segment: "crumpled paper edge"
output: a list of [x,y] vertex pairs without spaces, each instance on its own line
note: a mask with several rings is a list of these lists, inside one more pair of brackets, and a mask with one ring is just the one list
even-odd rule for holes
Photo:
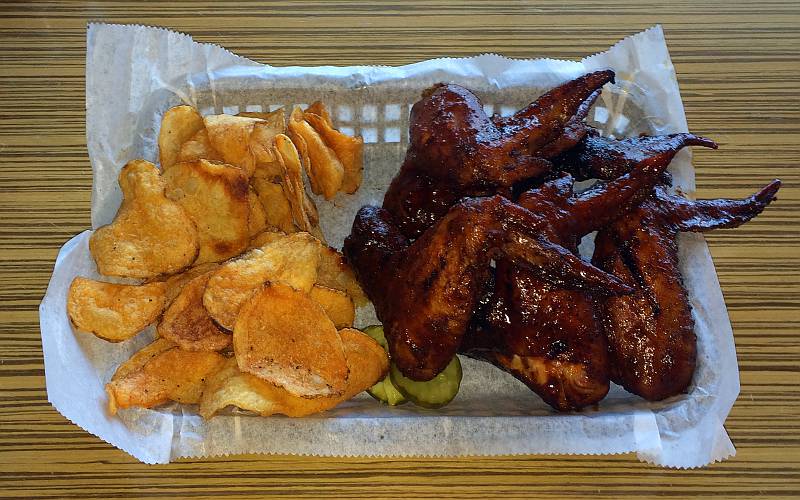
[[[669,61],[669,57],[666,51],[666,46],[663,40],[663,33],[659,25],[645,31],[621,40],[609,49],[581,60],[587,70],[594,69],[591,63],[602,61],[604,56],[612,55],[626,45],[631,45],[633,40],[639,37],[654,37],[660,40],[663,45],[667,61]],[[435,65],[436,61],[448,61],[450,62],[469,61],[473,63],[479,68],[491,60],[499,60],[504,61],[511,65],[534,61],[531,59],[521,60],[505,58],[495,54],[485,54],[466,58],[442,58],[416,63],[403,67],[405,69],[413,67],[421,71],[424,66]],[[237,62],[244,66],[262,66],[249,60],[242,58],[219,46],[210,44],[195,44],[188,35],[181,34],[162,28],[147,28],[150,29],[155,29],[165,33],[169,36],[178,36],[180,40],[186,43],[191,43],[200,47],[205,51],[209,51],[213,48],[222,50],[226,54],[235,56]],[[718,434],[715,438],[716,441],[723,441],[721,448],[714,456],[709,456],[706,463],[714,461],[723,460],[734,453],[733,447],[724,430],[722,423],[718,422]],[[704,463],[691,463],[687,464],[673,463],[665,463],[658,450],[648,450],[645,452],[639,452],[639,458],[650,463],[674,467],[685,468],[695,467],[704,465]],[[345,67],[341,68],[331,67],[320,67],[315,69],[326,72],[332,68],[340,72],[352,75],[352,69],[367,69],[366,74],[371,69],[392,69],[389,67],[384,67],[376,66],[372,67],[366,66],[360,66],[356,67]],[[720,401],[720,395],[716,395],[717,399],[715,406],[717,410],[723,409],[727,406],[727,411],[720,413],[726,415],[735,399],[736,395],[735,393],[732,398],[724,398],[725,400],[730,399],[730,405],[725,401]],[[678,98],[677,106],[674,102],[670,109],[681,117],[683,117],[683,125],[682,130],[686,129],[682,104]],[[86,429],[91,423],[81,416],[75,416],[73,417],[65,415],[72,421]],[[153,456],[148,458],[134,455],[148,463],[166,461],[163,457],[163,453],[158,453],[159,457]],[[576,62],[553,59],[546,59],[556,65],[575,65]],[[438,454],[415,454],[408,455],[411,456],[453,456],[449,454],[440,455]],[[623,453],[636,450],[621,450],[617,452],[603,452],[599,454]],[[674,71],[670,63],[666,70],[670,72],[673,79],[675,78]],[[99,436],[117,446],[113,437],[106,439],[107,436]],[[51,401],[57,409],[61,410],[53,397]],[[668,436],[661,436],[662,442],[670,440]],[[332,454],[329,456],[363,456],[361,455],[340,455]],[[99,25],[90,25],[89,36],[91,36],[92,26],[101,26]],[[603,64],[596,67],[607,67],[613,65]],[[652,433],[652,425],[649,425],[649,429],[648,434]],[[117,25],[122,29],[129,28],[124,25]],[[369,84],[368,78],[364,78],[364,83]],[[655,418],[655,414],[650,411],[649,415]],[[677,80],[673,80],[675,85],[677,91]],[[206,456],[216,456],[225,454],[219,454],[217,455],[203,455]],[[313,70],[314,68],[301,68],[308,70]],[[553,454],[565,452],[563,451],[553,452]],[[521,452],[518,454],[528,454],[528,452]],[[652,54],[647,54],[646,57],[652,57]],[[654,428],[658,429],[658,424],[656,423]],[[87,99],[87,109],[89,106],[88,97]],[[489,455],[496,455],[495,451]],[[65,245],[65,249],[68,247],[69,243]],[[87,122],[87,130],[90,128]],[[87,135],[87,141],[91,140]],[[42,326],[43,330],[45,326],[43,322]],[[166,460],[170,460],[168,454]],[[88,53],[87,55],[87,65],[88,63]],[[293,67],[290,69],[295,69],[298,67]],[[733,344],[732,339],[729,343]],[[716,279],[715,273],[713,278]],[[588,454],[596,454],[589,452]]]

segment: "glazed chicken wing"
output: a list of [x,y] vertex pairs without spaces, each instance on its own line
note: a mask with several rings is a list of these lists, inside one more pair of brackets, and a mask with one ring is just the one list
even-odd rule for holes
[[687,146],[701,146],[717,149],[717,144],[712,140],[689,133],[679,133],[662,136],[643,136],[619,139],[600,136],[597,130],[589,129],[575,146],[553,159],[556,168],[569,172],[577,179],[582,180],[593,178],[611,180],[628,172],[639,162],[653,155],[670,151],[675,152]]
[[392,213],[399,228],[409,238],[415,238],[442,216],[462,197],[509,193],[512,185],[521,180],[539,177],[550,171],[552,165],[547,159],[575,144],[586,131],[582,121],[604,84],[613,80],[613,71],[597,71],[583,76],[557,87],[511,117],[490,119],[484,112],[482,103],[471,91],[457,85],[441,84],[428,90],[412,108],[410,120],[410,143],[404,163],[385,194],[383,206]]
[[598,270],[569,251],[547,240],[541,232],[547,221],[500,196],[482,198],[468,198],[453,206],[444,217],[412,243],[403,236],[386,209],[364,206],[356,216],[351,234],[345,241],[344,252],[373,303],[384,328],[392,360],[404,375],[416,380],[430,380],[444,368],[457,351],[477,304],[482,285],[488,278],[491,259],[501,257],[531,271],[534,276],[577,289],[602,290],[608,293],[626,293],[631,289],[614,277]]
[[622,297],[609,297],[603,301],[604,325],[608,341],[611,364],[611,379],[632,392],[650,400],[659,400],[681,393],[691,382],[696,364],[696,340],[690,306],[678,266],[677,232],[682,231],[707,231],[712,229],[737,227],[755,217],[773,200],[780,186],[780,181],[775,180],[750,198],[743,200],[715,200],[693,201],[667,194],[663,187],[657,188],[655,195],[599,233],[595,241],[593,263],[635,285],[636,293]]
[[[493,294],[483,301],[488,305],[476,315],[464,343],[463,352],[491,362],[520,379],[554,408],[561,410],[575,410],[600,401],[607,393],[609,386],[609,367],[606,341],[594,303],[595,294],[573,289],[540,277],[506,259],[498,259]],[[540,230],[550,241],[556,242],[577,255],[580,239],[585,235],[609,223],[647,196],[676,152],[668,151],[641,161],[631,172],[613,181],[598,185],[578,196],[574,196],[572,177],[567,175],[523,194],[518,203],[548,221]]]

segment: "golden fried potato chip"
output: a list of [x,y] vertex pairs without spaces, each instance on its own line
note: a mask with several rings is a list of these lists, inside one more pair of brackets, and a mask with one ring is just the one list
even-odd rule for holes
[[318,100],[308,106],[304,112],[305,113],[315,114],[324,120],[327,125],[331,128],[333,128],[333,123],[331,119],[330,115],[326,107],[323,102]]
[[326,287],[319,285],[314,285],[309,293],[310,298],[315,302],[320,305],[327,315],[335,325],[337,329],[353,326],[355,311],[353,302],[345,292]]
[[128,163],[119,174],[119,182],[123,196],[122,204],[113,222],[96,230],[92,235],[89,242],[90,251],[100,273],[104,275],[137,278],[150,278],[164,274],[173,274],[191,265],[198,255],[199,241],[197,230],[191,218],[179,205],[165,196],[165,183],[155,165],[143,160],[135,160]]
[[213,271],[211,271],[196,277],[187,283],[174,301],[170,304],[157,328],[158,336],[172,341],[183,349],[193,351],[218,351],[227,347],[232,341],[231,335],[217,325],[211,318],[203,305],[203,296],[208,281]]
[[346,292],[356,305],[360,307],[368,304],[368,299],[356,279],[352,270],[345,261],[342,254],[331,248],[323,245],[320,252],[319,265],[317,271],[317,279],[316,284],[329,288]]
[[255,170],[255,157],[250,148],[250,139],[255,126],[260,120],[253,118],[244,117],[221,114],[205,116],[204,120],[210,143],[213,148],[220,153],[225,163],[235,166],[244,170],[248,178],[252,176]]
[[248,192],[249,217],[248,224],[248,233],[251,238],[256,235],[264,231],[267,227],[267,214],[259,198],[257,193],[252,186],[250,186]]
[[205,127],[202,117],[194,107],[186,105],[169,108],[162,118],[158,141],[159,153],[159,160],[162,170],[166,170],[178,161],[178,157],[182,146]]
[[285,237],[287,234],[280,231],[275,231],[267,230],[251,238],[250,245],[251,248],[259,248],[272,243]]
[[287,233],[293,232],[297,231],[292,213],[292,208],[282,185],[259,177],[254,177],[252,180],[253,186],[262,205],[264,207],[267,225]]
[[165,193],[168,198],[180,204],[193,220],[198,230],[200,241],[200,250],[195,263],[218,262],[239,254],[247,248],[250,234],[249,230],[250,208],[248,198],[249,188],[246,175],[238,168],[225,164],[215,163],[205,160],[174,164],[164,175],[167,186]]
[[[235,358],[226,359],[225,365],[208,379],[200,401],[199,414],[208,420],[221,410],[229,406],[233,406],[259,413],[266,416],[279,413],[281,409],[281,402],[276,398],[270,399],[272,389],[286,392],[267,383],[248,373],[243,373],[239,368]],[[262,384],[268,387],[264,394],[258,390]]]
[[97,281],[77,276],[72,282],[68,291],[67,304],[68,316],[77,329],[91,333],[98,337],[108,341],[117,342],[131,338],[157,319],[165,308],[167,287],[165,283],[153,283],[138,285],[115,284]]
[[254,176],[276,183],[280,182],[283,175],[281,166],[277,159],[277,154],[274,147],[274,139],[276,135],[285,133],[286,129],[284,109],[282,108],[270,113],[247,113],[264,121],[255,124],[250,137],[250,148],[256,161]]
[[201,399],[199,413],[208,420],[217,412],[231,405],[267,416],[277,414],[282,414],[292,417],[302,417],[330,409],[366,390],[384,377],[389,367],[388,357],[379,344],[358,330],[346,329],[339,332],[342,342],[349,372],[345,390],[342,395],[333,397],[322,397],[311,399],[296,396],[281,388],[262,380],[251,374],[241,372],[235,359],[228,360],[223,368],[209,379]]
[[105,388],[109,399],[108,408],[112,416],[119,409],[134,407],[150,408],[171,401],[188,404],[199,402],[206,380],[223,366],[226,358],[216,352],[200,351],[188,351],[181,349],[166,339],[159,339],[120,366]]
[[341,340],[333,323],[318,304],[311,300],[307,293],[297,290],[286,284],[273,282],[265,285],[259,290],[241,307],[233,332],[234,350],[240,369],[285,389],[294,395],[306,397],[335,396],[343,393],[348,376],[347,364]]
[[200,130],[190,139],[181,146],[176,160],[173,164],[181,162],[189,162],[201,159],[218,162],[223,162],[222,155],[213,148],[209,140],[207,131],[204,128]]
[[253,293],[268,281],[285,283],[306,293],[310,291],[317,277],[317,268],[321,243],[308,233],[292,233],[261,248],[253,249],[241,257],[224,264],[212,275],[207,285],[203,300],[204,305],[213,319],[224,328],[233,330],[240,309]]
[[[312,200],[307,196],[302,178],[300,157],[291,139],[281,134],[275,137],[275,147],[284,173],[283,188],[290,205],[295,225],[302,231],[310,232],[321,241],[325,241],[324,236],[318,226],[318,214]],[[311,222],[313,217],[315,221]]]
[[340,190],[346,193],[351,194],[358,190],[362,181],[363,159],[363,138],[359,137],[352,137],[342,133],[335,129],[321,116],[305,111],[304,116],[306,120],[320,135],[325,143],[336,155],[345,170]]
[[297,106],[290,116],[288,127],[290,136],[298,148],[311,184],[312,191],[316,194],[321,194],[329,200],[333,198],[342,185],[344,177],[344,168],[333,150],[326,145],[320,135],[305,119],[301,109]]
[[215,263],[205,263],[188,269],[181,273],[170,276],[163,282],[167,285],[166,299],[166,303],[169,304],[179,295],[185,285],[190,281],[195,278],[219,267],[219,264]]
[[263,121],[272,129],[277,130],[276,134],[284,132],[286,126],[285,109],[282,107],[270,112],[251,112],[245,111],[237,113],[236,116],[259,119]]

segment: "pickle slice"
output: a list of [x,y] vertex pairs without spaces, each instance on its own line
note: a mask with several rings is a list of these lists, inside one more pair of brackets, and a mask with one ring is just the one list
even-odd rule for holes
[[363,329],[363,332],[368,335],[375,340],[388,352],[388,343],[385,337],[382,325],[372,325]]
[[[374,398],[383,403],[393,406],[404,404],[407,400],[400,391],[397,391],[388,374],[385,378],[374,385],[366,391]],[[385,338],[382,325],[373,325],[362,330],[375,340],[388,352],[388,344]]]
[[456,355],[445,368],[430,381],[415,381],[404,376],[395,365],[391,363],[389,378],[401,393],[415,404],[427,408],[437,408],[447,405],[458,393],[462,376],[461,363]]

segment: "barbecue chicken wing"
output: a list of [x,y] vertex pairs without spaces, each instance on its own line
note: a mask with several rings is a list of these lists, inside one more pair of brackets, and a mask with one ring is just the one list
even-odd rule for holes
[[[497,263],[493,294],[481,301],[486,307],[477,311],[461,350],[471,356],[489,361],[512,374],[527,385],[557,410],[575,410],[600,401],[609,390],[609,367],[606,341],[594,302],[596,294],[570,288],[544,279],[502,257]],[[577,255],[580,238],[608,224],[647,197],[677,150],[668,150],[640,161],[630,172],[611,182],[599,184],[579,195],[574,196],[572,176],[566,175],[523,194],[517,203],[548,221],[540,229],[542,235]]]
[[576,144],[587,131],[583,119],[605,83],[613,81],[614,73],[608,70],[587,74],[555,88],[512,116],[505,118],[487,116],[479,99],[469,90],[454,84],[439,84],[425,92],[422,99],[412,106],[410,121],[410,143],[404,163],[385,194],[383,207],[391,212],[397,225],[403,234],[412,239],[417,237],[441,217],[462,197],[504,194],[518,181],[540,177],[551,170],[552,164],[547,159]]
[[678,266],[677,232],[682,231],[700,232],[720,228],[733,228],[745,223],[757,215],[773,200],[780,186],[780,181],[775,180],[750,198],[743,200],[714,200],[692,201],[668,194],[663,187],[657,188],[655,194],[637,208],[600,232],[596,239],[593,263],[635,285],[637,291],[630,295],[606,298],[602,303],[604,325],[609,347],[611,379],[629,391],[649,400],[659,400],[681,393],[691,383],[696,363],[696,339],[690,306]]
[[547,240],[543,231],[548,223],[546,219],[500,196],[467,198],[456,204],[437,222],[412,243],[403,235],[386,209],[364,206],[356,216],[351,234],[345,241],[344,252],[373,303],[386,335],[392,360],[404,375],[416,380],[429,380],[442,370],[456,353],[474,312],[484,282],[490,278],[490,260],[501,257],[531,272],[533,276],[565,287],[609,293],[627,293],[631,289],[612,275],[601,272],[566,249]]
[[590,128],[574,147],[564,152],[552,160],[556,168],[571,173],[578,181],[593,178],[610,180],[629,172],[638,162],[657,154],[671,151],[676,152],[686,146],[701,146],[717,149],[717,144],[712,140],[689,133],[679,133],[662,136],[643,136],[620,139],[616,139],[600,136],[598,130]]

